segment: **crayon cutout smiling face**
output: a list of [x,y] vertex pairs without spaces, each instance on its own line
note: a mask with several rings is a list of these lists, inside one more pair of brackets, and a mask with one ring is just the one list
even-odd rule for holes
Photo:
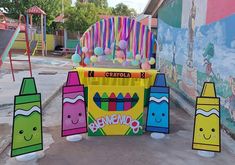
[[15,120],[13,136],[14,140],[13,143],[13,147],[15,148],[19,148],[37,144],[41,143],[42,138],[40,137],[42,136],[41,131],[41,114],[40,114],[37,112],[33,112],[32,114],[28,116],[24,116],[20,115],[16,116],[14,120]]
[[220,141],[219,132],[219,118],[215,115],[213,114],[212,116],[206,117],[202,115],[197,115],[196,118],[195,133],[194,138],[194,142],[197,143],[213,145],[219,145],[219,139]]
[[85,127],[86,125],[86,121],[85,108],[84,104],[79,104],[81,105],[75,104],[67,104],[67,102],[64,106],[63,119],[63,128],[64,130],[78,128]]
[[149,107],[148,117],[147,124],[148,126],[152,126],[168,128],[169,127],[168,122],[169,124],[169,116],[168,103],[162,99],[160,98],[168,97],[168,95],[166,94],[160,94],[154,93],[150,95],[150,99],[151,97],[153,98],[157,98],[157,100],[155,99],[155,101],[151,101]]

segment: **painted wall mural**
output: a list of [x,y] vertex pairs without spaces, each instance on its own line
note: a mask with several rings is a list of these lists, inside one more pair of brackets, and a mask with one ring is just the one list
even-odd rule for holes
[[[184,95],[193,101],[199,94],[205,81],[211,81],[215,82],[217,94],[221,99],[221,115],[222,123],[230,133],[235,134],[235,62],[235,27],[235,1],[233,0],[222,1],[224,6],[234,6],[221,9],[221,2],[216,5],[216,1],[208,0],[200,4],[198,0],[174,0],[176,1],[171,1],[167,4],[168,11],[161,9],[159,12],[158,37],[157,66],[162,72],[166,73],[167,79],[170,86],[179,91],[184,91]],[[164,12],[171,16],[171,8],[178,9],[179,14],[181,17],[180,21],[176,23],[173,21],[165,21]],[[182,8],[178,6],[182,4]]]

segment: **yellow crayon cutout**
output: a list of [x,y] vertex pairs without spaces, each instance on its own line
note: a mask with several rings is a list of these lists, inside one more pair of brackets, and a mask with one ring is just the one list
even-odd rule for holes
[[196,106],[194,124],[194,131],[192,149],[197,150],[209,151],[216,152],[220,152],[221,150],[221,143],[220,122],[220,100],[216,95],[215,87],[214,83],[210,82],[205,82],[203,86],[203,89],[200,97],[197,97],[196,102]]

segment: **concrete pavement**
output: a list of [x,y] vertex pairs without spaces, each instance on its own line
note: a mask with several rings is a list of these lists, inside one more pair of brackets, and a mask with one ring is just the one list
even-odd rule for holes
[[[15,71],[15,77],[16,81],[13,82],[11,73],[10,68],[10,64],[7,60],[2,67],[0,71],[0,153],[8,146],[11,140],[11,129],[13,109],[14,100],[14,96],[19,94],[21,84],[24,77],[30,77],[27,63],[21,62],[14,62],[14,68],[18,70]],[[72,67],[69,59],[65,59],[49,57],[32,57],[31,59],[33,72],[33,76],[36,82],[38,92],[41,93],[42,99],[42,106],[45,107],[55,96],[60,90],[62,86],[66,80],[67,75],[67,71],[71,69]],[[18,59],[25,59],[26,57],[22,55],[17,55],[13,58]]]
[[[44,151],[39,152],[40,157],[35,160],[27,162],[19,162],[9,157],[10,145],[9,146],[12,119],[13,101],[8,98],[18,94],[22,78],[29,73],[25,71],[25,66],[22,71],[18,72],[16,78],[19,82],[12,83],[9,71],[5,70],[0,78],[0,85],[1,91],[0,96],[1,100],[0,115],[0,149],[5,148],[0,155],[0,164],[19,165],[30,164],[51,165],[80,164],[78,165],[95,164],[99,165],[107,164],[118,165],[123,164],[132,165],[140,165],[144,164],[153,165],[205,165],[227,165],[234,164],[235,158],[235,152],[230,148],[234,146],[234,141],[226,134],[222,132],[222,153],[218,153],[215,158],[202,158],[197,155],[197,151],[191,150],[192,139],[193,117],[184,111],[191,107],[188,105],[183,108],[173,101],[171,107],[171,133],[161,140],[152,140],[149,133],[145,133],[141,136],[128,137],[124,136],[96,137],[89,137],[83,133],[83,140],[76,143],[67,142],[65,139],[60,137],[61,111],[61,92],[56,94],[56,90],[63,84],[66,79],[67,70],[71,69],[70,63],[52,62],[47,62],[60,59],[42,58],[37,57],[33,63],[34,73],[38,88],[38,91],[42,93],[44,103],[49,97],[48,105],[44,104],[43,111]],[[41,75],[44,71],[51,72],[57,71],[56,75]]]
[[[29,164],[52,165],[68,165],[77,164],[82,165],[93,164],[100,165],[107,164],[118,165],[122,164],[133,165],[141,165],[145,164],[152,165],[206,165],[231,165],[235,160],[235,155],[227,146],[222,143],[222,153],[218,153],[215,158],[203,158],[197,155],[197,151],[191,149],[192,138],[193,118],[177,105],[173,101],[171,105],[171,133],[161,140],[153,140],[148,132],[141,136],[134,136],[130,137],[124,136],[94,137],[89,137],[85,134],[83,134],[83,140],[76,143],[67,142],[65,139],[60,137],[61,109],[61,93],[56,97],[44,109],[45,112],[43,116],[44,135],[45,142],[44,147],[47,147],[43,152],[40,152],[41,157],[38,159],[27,163]],[[0,155],[0,164],[22,165],[25,163],[18,163],[15,159],[8,156],[8,152],[11,150],[9,146],[4,153]],[[221,140],[226,141],[227,137],[223,135]]]

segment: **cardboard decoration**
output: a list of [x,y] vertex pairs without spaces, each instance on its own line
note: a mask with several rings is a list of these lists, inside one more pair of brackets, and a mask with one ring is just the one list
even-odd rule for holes
[[13,157],[41,150],[43,149],[42,121],[41,102],[41,94],[36,92],[38,91],[37,90],[34,78],[24,78],[22,82],[22,83],[19,95],[15,96],[14,105],[13,127],[12,132],[11,158],[12,157]]
[[146,131],[153,132],[164,133],[168,134],[169,132],[170,113],[169,108],[169,98],[170,94],[169,87],[166,86],[165,74],[159,73],[161,74],[157,74],[156,77],[154,85],[150,89],[150,95],[148,108],[147,115],[146,127]]
[[95,136],[118,135],[141,135],[143,132],[142,128],[143,122],[143,116],[144,104],[143,106],[144,98],[144,87],[138,86],[119,86],[117,89],[112,86],[98,85],[89,85],[88,96],[89,100],[88,101],[88,136]]
[[84,97],[84,86],[80,84],[79,76],[77,71],[72,71],[68,73],[67,82],[65,86],[63,87],[62,110],[62,137],[67,136],[84,133],[87,132],[87,118],[85,102]]
[[203,86],[203,89],[200,97],[197,97],[196,101],[196,105],[194,123],[194,131],[192,149],[205,151],[220,152],[221,150],[221,143],[220,122],[220,100],[216,95],[215,87],[214,83],[210,82],[205,82]]

